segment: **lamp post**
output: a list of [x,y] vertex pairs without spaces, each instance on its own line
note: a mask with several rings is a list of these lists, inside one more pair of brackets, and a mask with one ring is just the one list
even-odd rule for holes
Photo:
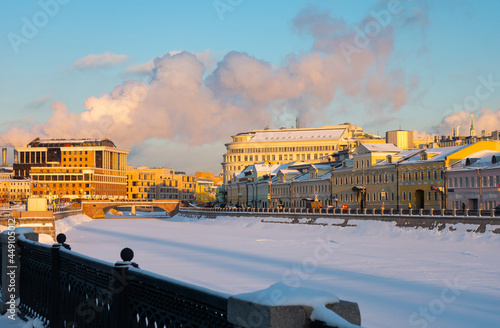
[[269,204],[268,208],[270,209],[272,206],[272,188],[271,184],[272,186],[272,181],[270,180],[268,181],[269,189],[268,196]]

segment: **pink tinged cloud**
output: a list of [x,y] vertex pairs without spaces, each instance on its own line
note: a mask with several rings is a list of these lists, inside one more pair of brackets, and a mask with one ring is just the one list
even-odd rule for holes
[[102,54],[96,54],[98,55],[91,54],[79,59],[75,61],[73,65],[74,69],[85,70],[89,70],[108,67],[124,64],[122,63],[126,62],[129,58],[129,56],[120,54],[115,54],[108,51]]
[[[459,130],[460,136],[468,136],[470,132],[471,114],[468,110],[463,110],[451,114],[444,117],[439,125],[438,125],[433,129],[441,135],[451,135],[453,128],[460,126]],[[474,113],[474,127],[476,136],[480,136],[482,130],[492,131],[499,130],[500,126],[500,110],[494,111],[489,108],[485,107],[477,113]]]
[[[305,53],[288,55],[281,65],[276,66],[242,52],[229,52],[218,62],[215,69],[211,72],[210,52],[195,54],[184,52],[169,53],[139,67],[135,70],[150,70],[152,78],[150,84],[132,80],[126,81],[100,97],[90,97],[84,102],[85,111],[79,114],[71,113],[59,101],[53,104],[54,112],[47,122],[34,125],[29,131],[13,127],[1,136],[1,143],[21,145],[35,137],[86,137],[99,138],[106,136],[113,140],[121,147],[132,147],[150,138],[169,139],[192,145],[199,145],[227,139],[232,134],[268,124],[271,117],[278,117],[284,113],[308,117],[313,112],[321,111],[333,101],[338,93],[343,93],[355,101],[365,104],[366,112],[389,113],[399,110],[406,102],[408,97],[405,85],[405,74],[401,71],[389,69],[387,64],[394,48],[391,28],[387,28],[348,63],[336,47],[341,40],[350,40],[355,34],[344,22],[331,18],[328,14],[303,11],[294,22],[296,30],[312,35],[315,40],[313,48]],[[106,53],[101,55],[90,55],[75,62],[75,67],[87,69],[122,63],[128,56]]]

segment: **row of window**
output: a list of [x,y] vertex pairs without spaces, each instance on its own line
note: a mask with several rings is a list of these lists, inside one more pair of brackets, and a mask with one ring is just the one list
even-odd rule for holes
[[[420,181],[424,181],[425,172],[422,170],[418,171],[413,171],[415,172],[407,171],[402,171],[401,178],[402,178],[402,182],[410,182],[414,181],[416,182]],[[433,170],[431,174],[431,170],[426,170],[427,181],[431,181],[432,180],[437,181],[438,179],[438,172],[437,170]],[[439,175],[441,180],[444,178],[444,172],[445,171],[441,170]]]
[[[228,163],[235,162],[242,162],[242,158],[244,162],[250,162],[269,161],[282,161],[305,160],[318,159],[329,154],[326,153],[315,153],[313,154],[309,153],[305,154],[291,154],[269,155],[255,155],[250,155],[240,156],[242,155],[234,156],[227,156],[226,158]],[[234,167],[228,166],[229,170],[241,170],[241,166],[232,166]]]
[[331,146],[308,146],[286,147],[275,147],[253,148],[248,148],[228,149],[228,154],[247,153],[268,153],[291,152],[303,152],[326,151],[334,151],[338,148],[334,145]]
[[[366,174],[364,178],[363,175],[335,177],[334,184],[337,185],[369,184],[373,184],[388,183],[389,179],[392,184],[395,180],[395,176],[394,173],[390,174],[390,179],[387,173],[382,174],[382,173],[377,174],[373,173],[374,174]],[[401,171],[401,183],[410,182],[421,182],[425,181],[424,177],[425,177],[424,171]],[[432,171],[427,170],[427,181],[438,181],[438,174],[443,180],[444,173],[441,169],[440,174],[439,175],[437,169]]]
[[[497,203],[496,201],[486,201],[484,202],[483,202],[481,207],[483,208],[481,209],[489,210],[493,209],[496,207]],[[462,210],[463,202],[461,201],[454,201],[451,203],[454,209]],[[481,204],[478,204],[478,206],[481,205]],[[467,205],[465,205],[466,207],[467,209]]]
[[[497,187],[500,183],[500,176],[486,176],[482,177],[476,176],[478,177],[465,177],[451,178],[448,180],[449,188],[469,188],[490,187]],[[481,184],[482,181],[482,186]]]
[[79,152],[79,155],[85,154],[86,156],[88,153],[88,151],[62,151],[62,155],[77,155]]

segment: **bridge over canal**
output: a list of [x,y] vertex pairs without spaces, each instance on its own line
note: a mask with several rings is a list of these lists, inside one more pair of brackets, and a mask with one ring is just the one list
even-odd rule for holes
[[180,200],[158,200],[144,201],[122,200],[83,200],[82,203],[82,209],[83,213],[92,218],[98,218],[102,217],[110,210],[114,208],[125,206],[131,206],[134,213],[135,208],[140,206],[149,207],[156,207],[160,208],[164,210],[171,216],[173,216],[179,212],[180,204]]

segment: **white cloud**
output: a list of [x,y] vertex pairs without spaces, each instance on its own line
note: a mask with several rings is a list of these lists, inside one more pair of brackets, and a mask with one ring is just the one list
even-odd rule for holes
[[152,74],[153,68],[154,70],[154,65],[153,60],[150,60],[150,61],[134,65],[126,68],[126,73],[135,74],[145,75]]
[[114,66],[122,64],[129,59],[129,56],[125,55],[111,53],[109,51],[102,54],[97,55],[93,54],[88,55],[75,61],[73,67],[76,69],[84,70],[88,70]]

